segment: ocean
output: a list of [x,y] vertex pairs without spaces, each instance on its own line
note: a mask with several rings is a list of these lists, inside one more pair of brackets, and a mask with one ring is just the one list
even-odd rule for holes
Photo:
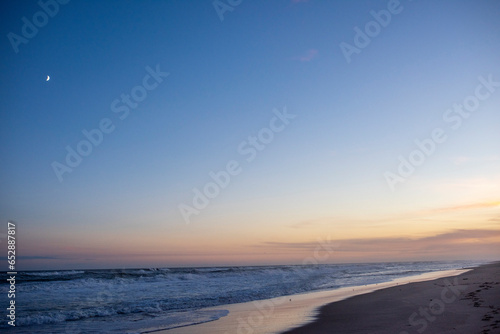
[[[484,262],[456,261],[452,262],[410,262],[355,264],[332,264],[316,265],[179,268],[43,271],[18,272],[16,283],[16,328],[9,326],[5,315],[0,325],[0,333],[143,333],[212,321],[229,314],[224,305],[264,299],[300,293],[385,282],[402,277],[435,271],[466,268],[478,265]],[[5,314],[8,306],[7,292],[10,288],[4,271],[0,286],[0,296]],[[217,307],[217,310],[205,310],[206,307]]]

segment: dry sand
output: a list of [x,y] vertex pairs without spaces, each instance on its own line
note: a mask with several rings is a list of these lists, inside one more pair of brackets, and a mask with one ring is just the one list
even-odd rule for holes
[[270,334],[283,333],[290,334],[305,333],[309,334],[322,333],[386,333],[397,334],[430,333],[500,333],[500,263],[480,267],[473,270],[455,270],[429,273],[417,276],[408,277],[385,283],[289,296],[261,301],[229,305],[213,308],[229,310],[229,315],[213,322],[163,331],[160,333],[171,334]]

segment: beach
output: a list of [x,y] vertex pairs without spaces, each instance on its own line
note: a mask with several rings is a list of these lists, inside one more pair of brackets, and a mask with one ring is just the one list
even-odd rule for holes
[[500,262],[481,266],[458,276],[408,284],[376,291],[323,306],[314,322],[298,328],[284,332],[283,334],[346,333],[398,333],[402,334],[421,333],[500,333]]
[[397,279],[389,282],[288,296],[261,301],[229,305],[222,307],[229,311],[228,315],[218,320],[198,325],[183,327],[160,332],[167,334],[207,333],[223,334],[234,333],[270,334],[275,333],[291,334],[308,333],[397,333],[401,334],[424,333],[500,333],[500,262],[471,269],[441,271]]

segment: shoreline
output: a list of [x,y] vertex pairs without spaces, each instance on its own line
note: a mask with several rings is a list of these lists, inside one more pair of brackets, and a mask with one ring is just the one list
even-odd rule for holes
[[487,334],[500,333],[500,262],[496,262],[478,266],[457,276],[413,283],[375,291],[371,293],[352,297],[342,301],[330,303],[321,307],[313,322],[279,333],[282,334],[296,334],[345,333],[375,334],[396,333],[400,334],[429,333],[476,333]]
[[[310,331],[298,332],[291,332],[295,328],[300,328],[311,325],[319,319],[323,307],[358,296],[364,296],[374,292],[418,282],[426,282],[447,277],[452,277],[466,273],[474,269],[457,269],[453,270],[438,271],[399,278],[388,282],[359,286],[344,287],[340,289],[311,292],[243,303],[217,306],[204,309],[208,310],[228,310],[230,314],[217,320],[200,324],[158,331],[154,333],[167,334],[191,334],[195,333],[226,334],[232,333],[257,334],[298,333],[315,333]],[[317,333],[325,333],[322,331]]]

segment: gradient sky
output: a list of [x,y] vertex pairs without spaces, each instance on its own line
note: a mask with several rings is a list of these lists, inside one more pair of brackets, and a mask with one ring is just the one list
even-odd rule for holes
[[[1,3],[1,129],[0,220],[5,234],[8,219],[17,222],[18,269],[38,269],[283,264],[299,264],[312,257],[321,240],[330,240],[336,249],[322,263],[416,260],[497,259],[500,252],[500,87],[496,88],[456,130],[443,117],[447,110],[474,94],[482,76],[500,82],[500,1],[400,1],[400,12],[347,63],[339,45],[343,42],[354,45],[355,27],[363,29],[373,18],[370,12],[388,9],[388,1],[330,1],[308,0],[246,1],[223,13],[222,22],[211,1],[73,1],[60,6],[58,13],[15,53],[7,34],[22,35],[23,17],[30,21],[41,8],[36,1],[13,1]],[[223,170],[231,160],[237,161],[242,171],[187,224],[180,213],[179,204],[192,205],[195,188],[202,189],[211,179],[208,173]],[[85,138],[81,131],[94,129],[107,117],[115,127],[71,173],[65,173],[61,183],[51,167],[54,161],[65,163],[66,145],[74,148]],[[428,139],[435,128],[442,128],[447,138],[405,181],[390,189],[383,173],[397,172],[400,156],[407,158],[417,147],[414,141]],[[170,74],[123,120],[111,109],[111,103],[142,83],[147,69],[157,67]],[[285,110],[295,116],[250,162],[237,149],[269,124],[276,112]]]

